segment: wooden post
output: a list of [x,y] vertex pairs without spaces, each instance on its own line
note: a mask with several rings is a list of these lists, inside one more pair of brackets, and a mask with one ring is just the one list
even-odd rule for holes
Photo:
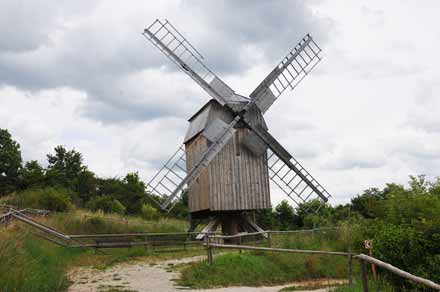
[[353,257],[351,253],[350,252],[349,259],[349,265],[348,269],[349,275],[348,274],[349,282],[349,287],[352,287],[353,285],[353,276],[352,269]]
[[[242,243],[242,236],[241,236],[237,239],[239,239],[239,244],[241,247]],[[242,249],[240,247],[239,251],[240,255],[242,253]]]
[[272,245],[272,241],[271,234],[269,231],[267,234],[268,244],[268,245],[271,249]]
[[[372,262],[371,267],[372,271],[374,280],[376,281],[377,279],[377,274],[376,267]],[[372,254],[372,246],[369,250],[369,254],[372,258],[373,257]]]
[[208,262],[211,266],[213,261],[212,254],[212,248],[210,244],[210,237],[208,236],[206,236],[207,241],[206,239],[207,244],[206,242],[207,248],[207,254]]
[[368,287],[367,270],[365,261],[364,260],[360,260],[361,268],[361,279],[363,290],[363,292],[369,292]]

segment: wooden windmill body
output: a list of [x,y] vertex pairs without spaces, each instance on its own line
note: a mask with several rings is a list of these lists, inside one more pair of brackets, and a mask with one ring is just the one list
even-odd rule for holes
[[[261,155],[255,155],[245,144],[245,138],[249,130],[243,126],[238,126],[234,135],[188,189],[188,203],[192,218],[200,218],[213,217],[222,218],[223,229],[235,229],[241,227],[237,225],[226,224],[231,220],[224,220],[229,217],[241,217],[242,213],[271,207],[270,198],[269,174],[266,149],[262,149]],[[212,99],[189,119],[190,124],[184,141],[186,157],[186,167],[188,171],[192,169],[202,157],[214,139],[215,131],[211,130],[218,120],[228,125],[234,116],[216,101]],[[253,124],[267,128],[261,113],[256,107],[249,115]],[[233,230],[227,233],[234,233]]]
[[208,102],[189,119],[190,124],[184,139],[184,143],[147,184],[149,191],[157,197],[164,198],[157,204],[164,210],[170,210],[181,194],[187,189],[191,219],[212,219],[203,231],[213,231],[220,223],[224,233],[229,234],[246,231],[262,231],[246,214],[254,211],[271,207],[269,180],[296,204],[300,204],[314,197],[326,202],[331,195],[311,175],[268,131],[263,115],[287,88],[294,89],[299,83],[315,66],[321,60],[319,54],[321,50],[308,33],[247,97],[238,94],[224,82],[202,62],[203,57],[169,21],[157,20],[144,30],[143,35],[166,56],[186,73],[208,93],[212,99]]

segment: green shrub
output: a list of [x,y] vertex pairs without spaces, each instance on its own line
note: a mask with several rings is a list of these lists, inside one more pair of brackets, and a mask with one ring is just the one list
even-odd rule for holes
[[101,210],[106,213],[111,213],[124,214],[126,210],[126,209],[123,204],[116,199],[112,198],[111,196],[103,195],[104,196],[99,196],[95,197],[87,203],[87,207],[93,211],[96,211]]
[[7,203],[17,206],[21,208],[28,208],[45,209],[60,212],[65,212],[73,209],[74,206],[72,202],[72,198],[75,198],[75,194],[68,190],[63,188],[45,187],[47,188],[42,188],[30,189],[19,192],[14,194],[8,199]]
[[152,206],[148,204],[143,204],[141,210],[141,215],[144,219],[151,220],[155,220],[159,218],[159,213],[157,209]]

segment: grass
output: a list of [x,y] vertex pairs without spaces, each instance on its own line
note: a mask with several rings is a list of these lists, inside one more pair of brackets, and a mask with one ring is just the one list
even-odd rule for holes
[[[395,291],[390,284],[388,284],[385,282],[378,280],[380,281],[371,281],[371,279],[368,283],[368,287],[370,292],[391,292]],[[364,291],[361,283],[359,279],[355,279],[353,286],[351,287],[348,285],[343,285],[336,287],[331,290],[331,292],[362,292]]]
[[[97,252],[91,249],[71,249],[59,247],[53,244],[37,238],[31,234],[31,228],[17,221],[13,226],[7,229],[0,228],[0,292],[34,292],[65,291],[70,284],[66,275],[69,269],[76,266],[91,266],[102,269],[121,262],[140,259],[153,262],[159,260],[205,254],[204,250],[200,248],[193,248],[186,250],[177,250],[164,252],[147,250],[143,247],[108,249]],[[70,214],[60,214],[38,219],[40,221],[68,234],[113,233],[156,232],[170,232],[183,231],[187,223],[181,220],[171,219],[162,219],[158,221],[150,222],[139,218],[129,217],[128,225],[123,221],[102,219],[103,214],[78,211]],[[113,214],[112,219],[120,219],[122,218]]]
[[[182,269],[182,277],[177,281],[181,285],[196,288],[207,288],[231,286],[254,286],[283,284],[294,281],[327,278],[341,279],[348,276],[348,257],[321,255],[310,255],[291,253],[248,252],[239,254],[228,254],[217,256],[211,266],[206,262],[192,264]],[[305,233],[272,235],[272,247],[277,247],[297,249],[340,251],[347,250],[346,236],[337,230],[311,234]],[[355,265],[353,269],[358,269]]]
[[142,233],[149,232],[153,233],[166,232],[185,232],[188,228],[188,224],[186,221],[172,218],[162,218],[152,221],[148,221],[136,216],[123,216],[115,214],[104,214],[100,212],[92,212],[84,210],[78,210],[73,212],[65,214],[57,214],[46,218],[45,223],[67,234],[94,234],[117,233]]
[[28,231],[22,232],[8,232],[2,231],[0,234],[0,292],[17,291],[62,291],[66,289],[69,284],[65,274],[67,265],[80,251],[66,249],[54,246],[54,245],[34,239]]
[[207,288],[231,286],[257,286],[281,284],[299,280],[316,279],[325,277],[340,278],[346,275],[347,259],[339,257],[333,257],[318,255],[307,256],[298,254],[254,253],[226,254],[216,257],[212,265],[210,265],[206,262],[197,263],[190,265],[182,270],[182,277],[178,280],[178,284],[184,286],[189,286],[193,288]]

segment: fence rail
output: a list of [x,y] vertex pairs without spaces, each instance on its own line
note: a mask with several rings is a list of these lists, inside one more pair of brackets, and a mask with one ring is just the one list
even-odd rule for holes
[[[368,287],[367,274],[365,264],[367,262],[387,270],[399,276],[407,279],[415,283],[424,285],[427,287],[440,291],[440,285],[430,280],[413,275],[390,264],[377,259],[373,257],[362,254],[356,254],[349,252],[323,251],[319,250],[311,250],[291,249],[267,247],[250,246],[234,244],[224,244],[212,243],[212,240],[222,238],[226,239],[239,238],[250,235],[278,233],[275,231],[266,231],[264,232],[260,232],[244,234],[240,234],[229,236],[207,236],[204,244],[207,250],[207,255],[208,261],[211,265],[213,262],[213,248],[244,250],[271,252],[282,252],[293,253],[314,254],[318,254],[334,256],[344,256],[349,258],[349,265],[348,269],[349,273],[349,283],[351,287],[353,282],[352,277],[352,259],[359,259],[361,266],[361,276],[363,291],[368,292],[369,291]],[[268,239],[270,246],[270,235]]]

